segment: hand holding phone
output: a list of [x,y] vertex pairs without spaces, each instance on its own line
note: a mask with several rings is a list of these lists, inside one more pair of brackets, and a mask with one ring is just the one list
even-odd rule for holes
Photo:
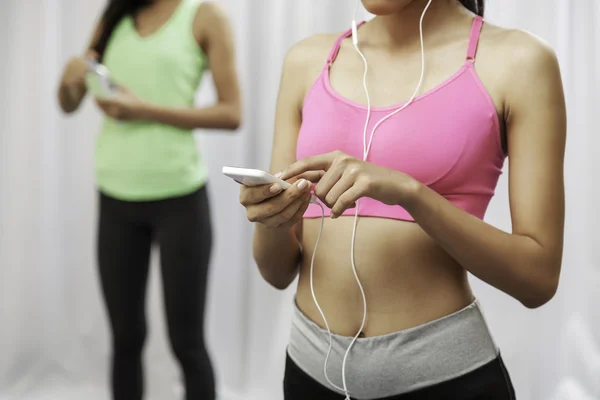
[[224,166],[222,170],[223,174],[231,178],[240,184],[251,187],[276,183],[280,185],[283,190],[287,189],[290,185],[289,183],[278,178],[262,170],[231,167]]
[[245,207],[248,220],[252,222],[256,222],[270,228],[291,227],[298,223],[302,218],[311,200],[311,182],[302,179],[290,184],[264,171],[240,168],[223,167],[223,173],[240,184],[240,203]]
[[98,99],[106,99],[115,95],[118,91],[118,86],[113,81],[107,68],[92,58],[87,59],[88,68],[85,74],[85,84],[89,91]]

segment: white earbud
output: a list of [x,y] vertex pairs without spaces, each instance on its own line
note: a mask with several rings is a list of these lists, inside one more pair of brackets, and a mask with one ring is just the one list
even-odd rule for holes
[[[363,318],[361,326],[351,342],[345,354],[342,365],[342,381],[343,387],[336,386],[329,378],[327,372],[327,364],[332,349],[333,343],[332,333],[330,329],[326,318],[317,300],[314,289],[313,278],[314,261],[323,228],[324,220],[324,208],[320,203],[316,203],[321,207],[322,215],[321,225],[313,253],[310,270],[310,282],[311,290],[314,302],[323,319],[324,323],[329,335],[329,348],[324,361],[324,372],[326,380],[335,388],[345,394],[346,400],[350,400],[350,393],[347,386],[346,377],[346,362],[351,349],[363,330],[366,322],[367,312],[367,307],[366,296],[358,275],[354,259],[356,233],[360,201],[359,199],[356,203],[355,214],[352,237],[350,260],[353,272],[362,296],[363,304]],[[357,0],[357,2],[352,23],[352,41],[355,49],[362,58],[364,65],[363,84],[367,100],[367,114],[363,134],[363,160],[366,161],[368,156],[375,133],[381,124],[410,105],[416,97],[422,85],[425,69],[425,58],[423,34],[423,20],[426,13],[431,4],[432,0],[429,0],[421,15],[419,28],[420,32],[421,54],[421,75],[417,86],[412,96],[405,104],[381,119],[377,123],[373,128],[367,144],[367,133],[371,117],[371,101],[367,83],[368,63],[364,55],[360,50],[358,46],[358,26],[356,20],[358,10],[361,0]]]
[[356,20],[353,20],[352,23],[352,37],[353,45],[356,46],[358,45],[358,30]]
[[352,37],[353,45],[356,46],[358,45],[358,29],[356,19],[357,19],[357,15],[360,3],[360,0],[357,0],[355,7],[352,23]]

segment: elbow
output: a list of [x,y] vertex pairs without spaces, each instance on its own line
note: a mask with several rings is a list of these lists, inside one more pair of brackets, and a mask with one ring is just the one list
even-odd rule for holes
[[58,104],[63,114],[68,115],[72,114],[79,109],[80,101],[75,100],[72,95],[70,95],[65,87],[61,86],[59,89],[56,97],[57,97]]
[[285,290],[290,286],[294,279],[286,281],[280,280],[273,280],[275,279],[267,280],[265,277],[266,282],[271,286],[276,289],[280,291],[284,291]]
[[260,267],[260,264],[256,263],[259,265],[259,271],[262,277],[269,285],[278,290],[282,291],[288,288],[295,279],[295,275],[289,277],[285,277],[281,275],[277,276],[276,274],[271,273],[269,269]]
[[241,118],[237,117],[233,117],[235,118],[232,118],[228,126],[228,130],[233,131],[234,131],[238,130],[241,125]]
[[62,104],[60,106],[63,114],[67,116],[74,114],[77,109],[77,107],[70,107],[66,105]]
[[[288,288],[297,277],[299,270],[301,253],[296,245],[291,242],[286,244],[286,237],[272,232],[264,236],[265,231],[259,230],[258,225],[253,238],[253,258],[263,279],[271,286],[279,290],[284,290]],[[277,241],[277,236],[283,237],[282,241]],[[292,240],[291,235],[288,239]]]
[[234,131],[238,130],[241,125],[242,118],[241,113],[241,108],[239,104],[232,104],[228,109],[225,122],[224,129],[230,131]]
[[80,103],[67,100],[60,97],[59,96],[58,101],[59,107],[63,114],[68,116],[74,114],[79,108]]
[[283,268],[281,264],[278,262],[274,264],[257,254],[256,249],[253,256],[256,265],[263,280],[276,289],[282,291],[289,287],[295,279],[298,271],[298,267],[289,269]]
[[536,309],[541,307],[548,303],[554,296],[555,293],[549,291],[543,293],[533,294],[529,294],[521,298],[520,301],[526,308],[531,309]]
[[59,107],[63,114],[68,115],[68,114],[72,114],[76,109],[76,108],[66,102],[61,95],[60,91],[57,96],[57,99]]
[[552,300],[557,292],[559,284],[559,272],[550,274],[549,272],[544,278],[538,279],[527,287],[526,293],[519,298],[519,301],[526,307],[530,309],[536,309],[543,306]]
[[273,287],[278,290],[284,290],[288,288],[292,283],[297,275],[286,276],[282,274],[279,268],[270,268],[269,266],[265,266],[263,262],[255,255],[254,257],[254,261],[258,267],[260,274],[264,280],[266,282]]

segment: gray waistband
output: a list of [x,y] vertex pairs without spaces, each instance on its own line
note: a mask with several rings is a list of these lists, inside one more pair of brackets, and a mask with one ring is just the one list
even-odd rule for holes
[[[472,371],[494,360],[498,355],[498,350],[492,338],[477,300],[460,311],[417,327],[377,337],[359,338],[353,346],[346,363],[346,381],[352,397],[359,399],[382,398],[405,393],[452,379]],[[326,380],[323,369],[324,361],[329,345],[329,333],[310,320],[295,306],[293,321],[288,350],[289,357],[307,374],[326,387],[336,391]],[[352,338],[334,334],[332,351],[329,358],[327,371],[330,381],[342,388],[342,361]]]

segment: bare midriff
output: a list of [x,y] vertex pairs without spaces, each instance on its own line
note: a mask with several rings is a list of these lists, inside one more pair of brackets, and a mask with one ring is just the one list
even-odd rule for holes
[[[365,291],[367,303],[367,320],[360,336],[367,337],[378,336],[411,328],[435,320],[464,308],[474,300],[466,272],[461,266],[414,222],[379,218],[361,217],[358,222],[354,256],[358,275]],[[346,336],[354,336],[359,331],[363,317],[363,300],[351,265],[351,246],[354,217],[341,217],[335,220],[327,218],[315,258],[313,275],[315,294],[333,333]],[[322,220],[312,218],[303,220],[303,233],[302,244],[304,250],[297,290],[296,301],[299,308],[307,317],[323,328],[325,324],[313,300],[310,283],[310,272],[311,260]]]

